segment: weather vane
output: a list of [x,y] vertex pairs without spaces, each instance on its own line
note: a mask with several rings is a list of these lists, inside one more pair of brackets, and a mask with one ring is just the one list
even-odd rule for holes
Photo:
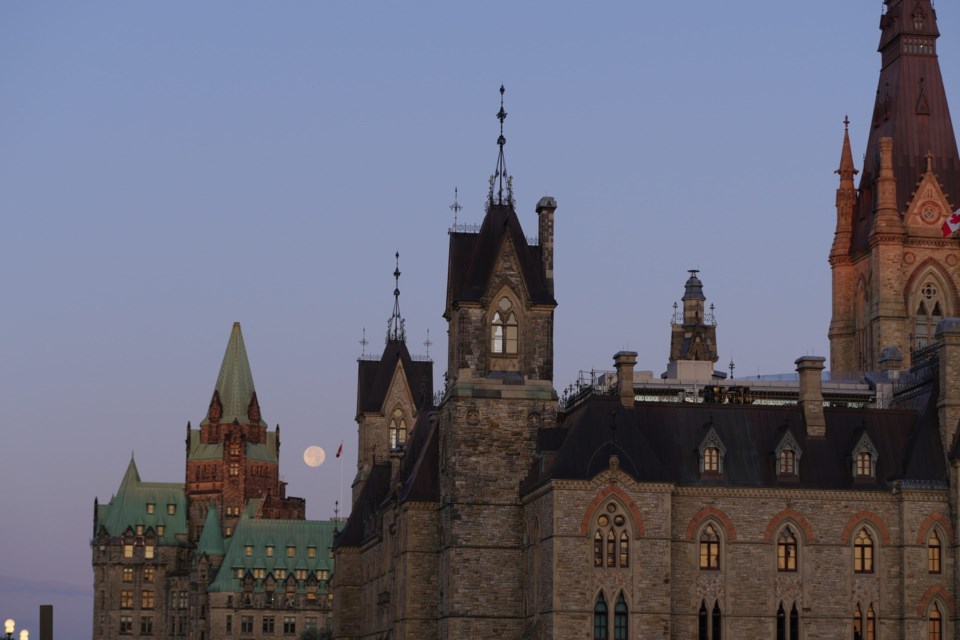
[[426,349],[426,356],[429,357],[429,349],[432,344],[433,344],[431,340],[430,339],[430,332],[428,327],[427,332],[427,337],[423,344],[425,344],[424,345]]
[[365,348],[369,343],[365,336],[365,326],[362,331],[362,338],[359,342],[362,348],[361,357],[365,356]]
[[456,227],[458,214],[463,208],[458,201],[458,190],[455,186],[455,196],[454,203],[449,206],[449,208],[454,214],[454,227]]

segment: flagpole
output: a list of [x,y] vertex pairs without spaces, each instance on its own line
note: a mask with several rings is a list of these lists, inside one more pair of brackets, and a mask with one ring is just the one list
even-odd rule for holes
[[342,442],[339,449],[341,449],[338,453],[338,457],[340,465],[340,481],[339,502],[341,506],[341,510],[343,507],[343,500],[342,496],[343,492],[343,456],[341,455],[342,451]]

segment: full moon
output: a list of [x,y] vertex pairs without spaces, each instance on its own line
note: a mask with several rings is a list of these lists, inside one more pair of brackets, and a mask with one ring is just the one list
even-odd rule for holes
[[310,446],[305,449],[303,456],[304,462],[311,467],[318,467],[324,463],[326,455],[324,449],[318,446]]

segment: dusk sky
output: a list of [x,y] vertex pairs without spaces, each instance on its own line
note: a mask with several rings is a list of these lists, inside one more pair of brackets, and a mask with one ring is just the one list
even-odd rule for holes
[[[57,639],[90,638],[93,582],[90,547],[94,497],[106,502],[118,488],[132,451],[144,481],[183,481],[185,424],[204,418],[233,321],[241,322],[264,419],[281,427],[281,471],[290,495],[306,497],[310,518],[330,518],[341,490],[348,497],[356,460],[355,385],[364,328],[370,354],[381,351],[392,306],[394,253],[400,252],[400,304],[411,352],[425,354],[428,330],[438,389],[446,366],[444,303],[447,244],[455,186],[459,191],[459,223],[479,223],[497,152],[499,86],[506,85],[506,160],[526,234],[536,235],[535,203],[543,194],[556,197],[556,387],[562,391],[583,370],[612,368],[612,354],[625,348],[639,352],[639,370],[666,370],[672,303],[680,299],[688,269],[700,269],[708,302],[716,305],[721,370],[733,358],[738,376],[790,372],[801,354],[829,356],[830,274],[827,259],[835,224],[834,201],[845,114],[849,114],[855,160],[861,166],[879,71],[879,1],[595,2],[57,2],[4,0],[0,5],[0,255],[5,303],[0,318],[0,388],[4,419],[0,487],[0,618],[12,617],[36,634],[38,604],[55,604]],[[960,6],[938,2],[940,60],[951,104],[960,107]],[[327,463],[309,469],[301,457],[309,444],[326,448]],[[342,470],[332,455],[345,442]]]

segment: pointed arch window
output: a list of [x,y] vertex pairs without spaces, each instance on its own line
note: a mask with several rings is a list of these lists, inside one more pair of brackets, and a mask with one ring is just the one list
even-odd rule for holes
[[796,603],[793,604],[790,615],[790,640],[799,640],[800,637],[799,632],[799,612]]
[[628,637],[628,610],[626,601],[623,593],[621,592],[617,600],[614,611],[614,640],[626,640]]
[[866,624],[864,636],[864,640],[876,640],[876,618],[872,603],[868,608],[866,618]]
[[712,631],[711,640],[722,640],[722,614],[719,605],[718,601],[713,604],[711,630]]
[[719,570],[720,537],[713,524],[707,524],[702,531],[699,540],[699,568],[702,570]]
[[777,547],[777,569],[781,572],[797,572],[798,545],[796,536],[788,525],[781,532],[778,538]]
[[872,604],[868,607],[865,617],[860,604],[857,604],[854,613],[854,640],[876,640],[876,616]]
[[594,640],[608,640],[608,610],[606,602],[602,592],[597,597],[594,609]]
[[392,413],[389,430],[390,448],[395,449],[405,444],[407,437],[407,427],[403,413],[401,409],[397,408]]
[[914,329],[914,348],[921,349],[933,343],[936,326],[944,318],[940,287],[932,281],[926,281],[919,291],[919,301],[917,305]]
[[942,640],[943,625],[942,622],[942,615],[938,605],[935,601],[930,609],[928,617],[928,640]]
[[491,322],[491,351],[495,354],[506,354],[510,355],[518,353],[518,321],[511,302],[508,298],[502,297],[498,303]]
[[776,631],[776,636],[777,640],[787,640],[786,633],[786,615],[783,604],[781,601],[777,612]]
[[937,574],[941,573],[941,555],[942,547],[940,539],[935,529],[932,530],[928,539],[928,572],[932,574]]
[[854,543],[854,569],[855,573],[874,573],[874,545],[873,540],[866,528],[861,528],[857,534]]
[[629,566],[630,546],[630,535],[627,529],[627,519],[616,502],[609,502],[602,513],[596,519],[597,528],[593,538],[593,545],[594,567],[625,568]]
[[854,640],[862,640],[863,636],[863,620],[862,611],[859,603],[854,610]]
[[708,615],[705,601],[702,600],[698,615],[698,640],[708,640]]
[[853,458],[852,467],[852,472],[855,480],[869,480],[876,477],[876,469],[878,458],[878,451],[865,431],[854,448],[852,454]]

